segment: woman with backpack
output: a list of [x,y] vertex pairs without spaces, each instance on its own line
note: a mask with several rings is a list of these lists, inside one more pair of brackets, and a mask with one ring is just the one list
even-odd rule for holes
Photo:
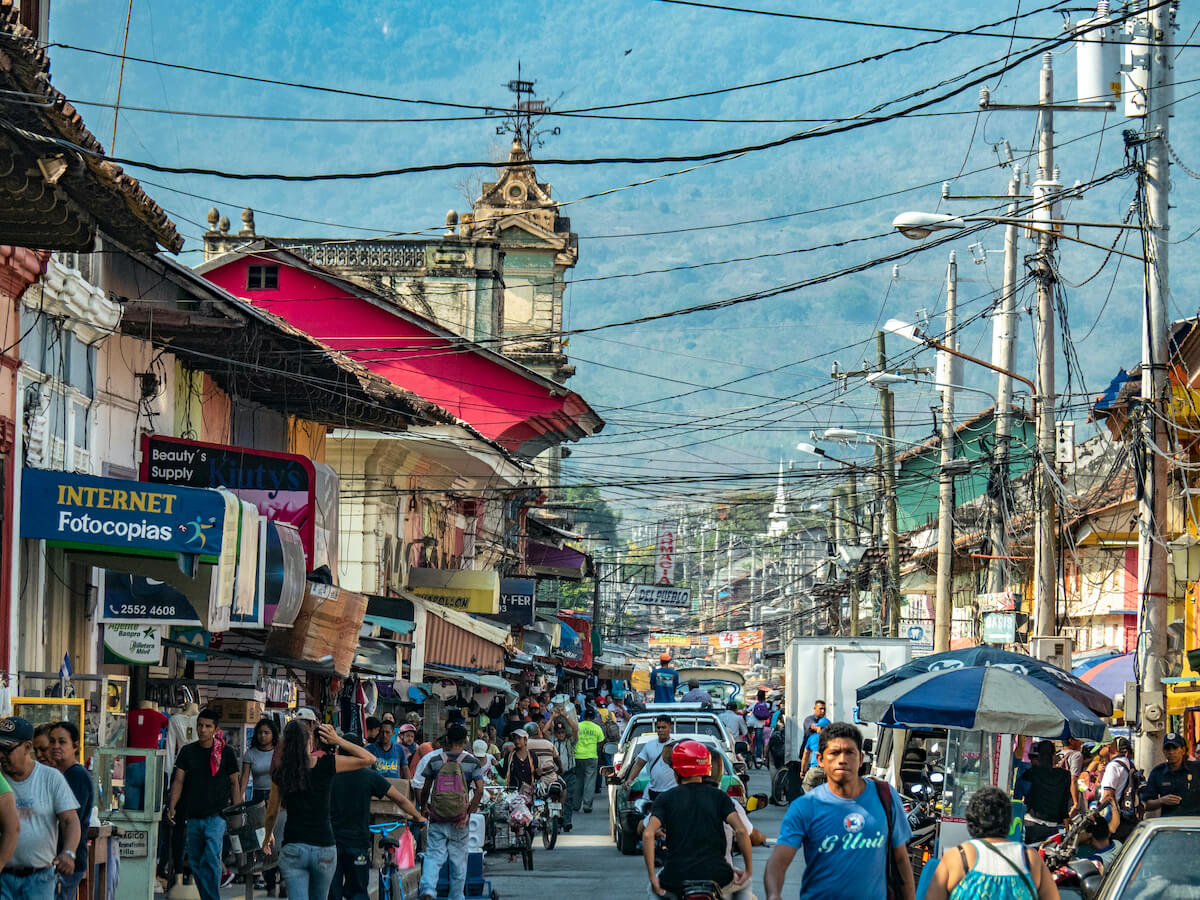
[[279,765],[273,775],[266,817],[264,850],[269,853],[274,840],[273,831],[280,807],[288,811],[279,858],[279,869],[284,877],[290,900],[325,900],[328,896],[336,865],[336,846],[330,816],[330,788],[335,774],[369,767],[375,764],[375,757],[366,749],[340,737],[332,725],[318,722],[313,730],[307,720],[295,719],[284,728]]

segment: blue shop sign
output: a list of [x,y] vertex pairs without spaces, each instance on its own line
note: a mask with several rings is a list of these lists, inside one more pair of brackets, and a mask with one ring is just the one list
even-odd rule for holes
[[171,556],[178,554],[215,560],[220,552],[226,504],[219,491],[128,481],[31,468],[22,471],[21,537],[51,541],[59,545],[89,549],[102,548],[111,552],[139,556]]
[[498,613],[484,616],[484,618],[512,625],[531,625],[534,620],[536,582],[532,578],[500,578],[500,595]]

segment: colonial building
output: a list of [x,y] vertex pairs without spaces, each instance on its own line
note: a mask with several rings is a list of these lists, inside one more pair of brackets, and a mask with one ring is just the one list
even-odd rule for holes
[[[349,279],[467,339],[488,344],[541,375],[561,383],[575,374],[560,347],[565,276],[578,260],[578,238],[551,198],[551,185],[539,181],[523,146],[516,140],[497,182],[485,182],[471,212],[461,216],[452,209],[446,216],[445,233],[438,237],[347,240],[323,238],[269,237],[269,241],[330,272]],[[232,234],[229,219],[212,209],[204,243],[205,261],[239,250],[258,239],[252,210],[243,210],[241,230]]]

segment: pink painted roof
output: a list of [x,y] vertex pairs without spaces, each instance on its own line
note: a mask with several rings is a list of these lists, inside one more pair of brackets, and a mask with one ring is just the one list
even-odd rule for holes
[[[530,457],[555,444],[577,440],[601,429],[604,423],[580,395],[487,348],[456,335],[429,320],[266,241],[257,240],[238,252],[213,259],[197,268],[210,282],[276,315],[325,344],[357,360],[377,374],[439,406],[519,456]],[[247,291],[247,266],[265,262],[280,265],[277,289]]]

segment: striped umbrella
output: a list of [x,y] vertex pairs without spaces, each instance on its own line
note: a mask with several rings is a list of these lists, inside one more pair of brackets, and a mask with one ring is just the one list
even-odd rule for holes
[[1111,697],[1124,692],[1126,682],[1135,680],[1134,675],[1135,657],[1134,653],[1127,653],[1106,660],[1088,669],[1079,676],[1081,680],[1105,695]]
[[1043,681],[996,666],[975,666],[928,672],[898,682],[859,699],[858,718],[891,727],[930,728],[942,727],[1058,738],[1103,739],[1105,732],[1105,723],[1075,698]]

